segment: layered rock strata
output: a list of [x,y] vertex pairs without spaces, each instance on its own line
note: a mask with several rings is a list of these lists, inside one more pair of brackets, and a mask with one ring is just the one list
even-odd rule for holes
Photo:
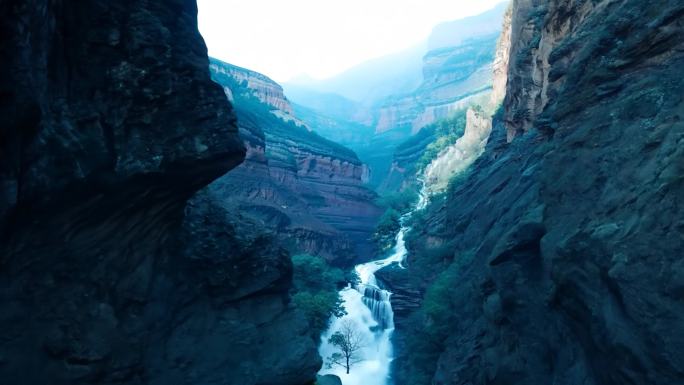
[[423,81],[419,88],[411,94],[401,97],[395,97],[387,101],[380,108],[377,122],[375,126],[377,135],[396,128],[409,126],[413,135],[422,128],[436,121],[447,117],[456,110],[465,108],[473,97],[488,92],[491,88],[492,66],[498,34],[494,34],[470,39],[458,46],[442,48],[428,52],[423,61]]
[[[302,316],[287,303],[292,271],[287,254],[252,225],[217,207],[208,192],[195,193],[239,164],[246,157],[233,112],[221,88],[209,79],[207,51],[197,29],[195,1],[142,2],[94,1],[85,3],[34,1],[2,3],[1,12],[0,116],[5,119],[0,132],[0,383],[17,384],[102,384],[275,383],[296,385],[312,381],[320,364],[313,342],[302,328]],[[278,347],[288,347],[285,355]]]
[[[350,264],[356,258],[370,258],[374,248],[370,240],[381,210],[375,205],[375,194],[363,186],[368,177],[368,169],[352,151],[327,140],[288,120],[283,120],[281,114],[275,112],[288,113],[289,108],[278,110],[271,104],[255,102],[253,97],[261,101],[267,97],[261,93],[261,88],[251,88],[249,78],[251,70],[236,76],[237,67],[214,60],[211,68],[215,80],[234,95],[242,135],[248,149],[247,158],[244,164],[212,185],[212,189],[220,190],[225,199],[224,205],[240,210],[243,214],[261,222],[275,233],[290,250],[320,255],[339,265]],[[270,89],[280,87],[269,79]],[[258,79],[268,79],[261,74]]]
[[[429,350],[417,347],[395,359],[396,383],[403,384],[424,372],[430,384],[494,383],[539,384],[647,384],[680,383],[684,370],[681,295],[681,252],[684,248],[682,219],[684,111],[684,85],[680,71],[684,62],[684,5],[674,1],[600,0],[540,1],[518,0],[513,2],[510,61],[503,113],[496,116],[492,137],[483,156],[475,163],[468,178],[446,191],[446,199],[431,203],[409,237],[409,270],[447,283],[449,288],[442,326],[448,331],[442,342],[428,352],[435,360],[417,361]],[[396,330],[398,336],[430,329],[430,318],[424,318],[417,328]],[[415,285],[430,292],[429,282]]]

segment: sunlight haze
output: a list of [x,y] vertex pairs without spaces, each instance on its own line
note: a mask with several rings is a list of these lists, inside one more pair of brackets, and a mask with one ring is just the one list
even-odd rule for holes
[[503,1],[497,0],[352,0],[339,1],[303,0],[290,1],[268,0],[229,1],[221,0],[199,0],[199,28],[207,44],[210,56],[263,73],[280,82],[299,77],[328,78],[367,60],[399,51],[424,41],[437,24],[481,13]]

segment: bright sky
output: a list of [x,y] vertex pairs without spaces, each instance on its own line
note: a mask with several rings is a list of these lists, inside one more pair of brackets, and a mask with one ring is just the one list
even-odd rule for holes
[[424,40],[436,24],[478,14],[491,8],[501,0],[253,0],[198,0],[199,12],[199,28],[207,44],[210,56],[263,73],[280,82],[305,74],[320,79],[330,77],[369,59],[400,51]]

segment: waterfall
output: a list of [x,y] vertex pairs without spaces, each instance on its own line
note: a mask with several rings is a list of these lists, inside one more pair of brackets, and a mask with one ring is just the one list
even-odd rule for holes
[[[334,374],[341,378],[343,385],[390,385],[390,366],[393,356],[391,337],[394,327],[393,313],[390,302],[391,292],[381,288],[376,279],[375,274],[378,270],[395,263],[402,267],[407,253],[404,240],[404,236],[409,229],[404,224],[413,212],[410,212],[401,217],[401,228],[396,237],[395,244],[391,252],[387,258],[358,265],[354,268],[360,282],[353,287],[350,285],[339,292],[348,314],[341,318],[333,318],[328,329],[321,337],[321,344],[319,348],[319,353],[325,362],[334,353],[338,351],[336,347],[331,345],[328,340],[335,332],[339,330],[345,321],[351,321],[362,336],[364,342],[360,354],[361,361],[351,368],[350,373],[346,374],[346,369],[339,366],[327,367],[325,363],[319,374]],[[422,187],[416,209],[421,209],[426,206],[427,195]]]
[[360,285],[355,289],[360,292],[363,290],[363,294],[362,301],[370,310],[374,320],[378,323],[379,330],[386,330],[392,328],[393,316],[391,306],[389,301],[390,295],[387,291],[371,286]]

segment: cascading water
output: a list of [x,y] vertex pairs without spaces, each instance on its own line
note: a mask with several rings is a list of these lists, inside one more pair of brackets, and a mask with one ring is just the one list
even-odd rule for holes
[[[325,364],[318,374],[334,374],[341,378],[343,385],[387,385],[390,381],[390,364],[393,358],[391,336],[394,329],[393,314],[390,301],[391,293],[381,288],[378,284],[375,273],[384,267],[397,262],[401,267],[407,252],[405,246],[404,237],[408,229],[404,223],[413,212],[412,210],[401,218],[401,228],[397,236],[395,245],[387,258],[358,265],[354,268],[360,281],[355,287],[349,286],[339,292],[348,315],[341,318],[333,318],[327,331],[322,335],[319,352],[325,363],[333,353],[338,352],[337,348],[328,342],[329,338],[347,321],[351,321],[364,341],[363,346],[359,354],[360,362],[353,366],[348,375],[345,368],[340,366],[329,367]],[[422,209],[426,205],[427,198],[422,188],[416,209]]]

